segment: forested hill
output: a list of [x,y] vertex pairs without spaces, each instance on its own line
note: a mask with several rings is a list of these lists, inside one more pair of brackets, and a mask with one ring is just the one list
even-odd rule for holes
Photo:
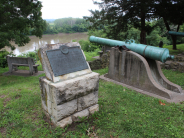
[[87,23],[85,19],[77,18],[62,18],[60,19],[45,19],[47,22],[47,28],[45,32],[43,33],[46,34],[50,34],[65,33],[69,33],[82,32],[86,32],[88,31],[87,28],[90,24],[88,21]]

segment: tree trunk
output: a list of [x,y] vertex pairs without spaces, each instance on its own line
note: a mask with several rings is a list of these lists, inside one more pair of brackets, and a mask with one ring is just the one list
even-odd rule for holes
[[146,44],[146,37],[145,24],[145,12],[141,11],[141,27],[140,40],[141,45],[142,44]]
[[176,40],[177,36],[171,35],[171,36],[173,43],[173,50],[177,50],[176,45]]
[[[173,50],[177,50],[176,45],[176,40],[177,36],[171,35],[171,36],[173,43]],[[165,24],[168,31],[170,31],[170,28],[168,23],[165,19],[164,17],[163,19]],[[179,29],[180,25],[178,25],[177,30],[178,33]]]

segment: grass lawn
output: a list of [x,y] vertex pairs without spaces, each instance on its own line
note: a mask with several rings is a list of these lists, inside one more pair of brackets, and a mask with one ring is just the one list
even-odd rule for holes
[[176,55],[182,52],[184,52],[184,44],[177,44],[176,48],[177,46],[177,50],[173,50],[172,48],[174,47],[171,45],[166,45],[168,46],[164,45],[163,48],[165,48],[169,49],[170,53],[171,54]]
[[96,59],[92,57],[99,56],[99,53],[98,52],[102,50],[98,49],[97,49],[93,52],[85,52],[84,50],[85,57],[86,55],[86,60],[88,61],[92,61]]
[[[39,83],[39,77],[43,76],[45,75],[25,77],[15,76],[2,76],[2,73],[8,71],[8,68],[0,68],[0,137],[11,137],[16,138],[23,137],[46,138],[44,137],[59,138],[64,137],[81,138],[92,137],[94,133],[96,136],[106,138],[141,138],[145,137],[172,138],[176,137],[179,138],[184,136],[184,103],[176,104],[170,104],[164,101],[165,106],[159,104],[159,99],[140,94],[130,89],[108,82],[100,80],[99,85],[99,100],[100,110],[89,118],[85,118],[82,122],[75,123],[64,128],[55,128],[46,118],[42,111]],[[183,73],[175,72],[168,70],[163,70],[166,77],[171,81],[181,86],[184,86],[184,77]],[[102,74],[108,72],[108,68],[94,71]]]

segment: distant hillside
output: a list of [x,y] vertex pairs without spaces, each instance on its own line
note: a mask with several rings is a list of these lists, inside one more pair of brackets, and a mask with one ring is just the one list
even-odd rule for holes
[[43,19],[45,20],[49,23],[51,23],[55,21],[57,19]]

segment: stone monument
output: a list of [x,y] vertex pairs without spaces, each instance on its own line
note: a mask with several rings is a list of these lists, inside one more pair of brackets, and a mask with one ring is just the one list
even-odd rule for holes
[[87,117],[95,112],[99,110],[98,99],[98,94],[99,74],[92,72],[87,62],[84,54],[81,48],[79,43],[75,42],[70,42],[72,43],[49,44],[42,46],[39,50],[38,54],[44,71],[46,76],[39,79],[40,83],[41,96],[42,106],[43,110],[47,117],[51,119],[52,123],[56,126],[64,127],[69,124],[75,121],[79,121],[79,117]]

